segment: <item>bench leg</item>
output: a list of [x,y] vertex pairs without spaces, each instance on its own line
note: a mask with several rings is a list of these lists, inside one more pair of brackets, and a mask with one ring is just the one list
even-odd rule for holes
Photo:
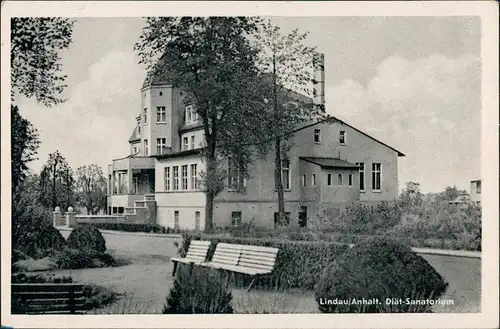
[[176,269],[177,271],[178,262],[174,261],[173,264],[174,262],[174,269],[173,267],[172,277],[175,277]]
[[253,276],[252,280],[250,284],[247,289],[247,292],[249,292],[252,286],[255,281],[257,276]]

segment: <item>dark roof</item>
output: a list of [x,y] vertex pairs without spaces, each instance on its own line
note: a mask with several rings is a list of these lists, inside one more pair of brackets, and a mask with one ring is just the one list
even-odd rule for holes
[[138,134],[137,127],[135,127],[132,134],[129,139],[128,142],[131,143],[137,141],[141,140],[140,139],[140,136]]
[[322,157],[300,157],[300,159],[317,165],[321,166],[322,169],[342,168],[349,169],[359,169],[359,165],[354,164],[338,158]]
[[173,153],[158,155],[151,156],[157,159],[161,159],[172,158],[181,157],[185,156],[198,154],[201,153],[201,148],[197,149],[194,149],[183,151]]
[[337,118],[333,116],[329,115],[327,118],[319,120],[316,122],[307,125],[292,131],[290,134],[303,130],[321,123],[335,122],[339,122],[357,131],[367,137],[389,148],[394,151],[399,155],[397,156],[405,156],[405,154],[382,142],[367,134],[360,130]]

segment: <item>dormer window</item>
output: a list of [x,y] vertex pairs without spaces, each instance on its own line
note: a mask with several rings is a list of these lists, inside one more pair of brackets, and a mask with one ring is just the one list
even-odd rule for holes
[[197,122],[199,119],[198,113],[196,111],[194,107],[194,105],[190,104],[192,105],[187,105],[185,108],[185,120],[186,124]]

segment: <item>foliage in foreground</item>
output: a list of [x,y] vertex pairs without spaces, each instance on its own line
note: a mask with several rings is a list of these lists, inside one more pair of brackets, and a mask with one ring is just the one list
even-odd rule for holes
[[163,314],[233,314],[233,309],[231,304],[232,300],[232,294],[226,283],[224,274],[216,270],[197,266],[193,267],[191,272],[189,267],[181,264],[172,288],[171,289],[165,305],[162,311]]
[[[409,298],[421,300],[430,299],[438,299],[444,292],[448,285],[437,271],[423,258],[407,247],[383,240],[371,240],[355,246],[339,257],[325,269],[316,287],[315,296],[319,306],[319,310],[324,313],[351,313],[406,312],[431,312],[431,305],[421,305],[417,307],[403,303],[388,307],[384,306],[386,298],[401,298],[405,300]],[[327,304],[326,300],[352,300],[353,298],[370,300],[377,297],[381,304],[361,305],[351,303],[343,304]]]
[[[198,240],[210,240],[212,243],[209,251],[208,258],[211,258],[215,250],[216,244],[220,242],[229,243],[254,245],[279,248],[279,250],[274,269],[272,274],[258,279],[255,283],[254,287],[268,289],[272,288],[277,289],[300,288],[311,289],[318,280],[322,271],[324,266],[334,260],[348,248],[348,246],[336,243],[317,241],[295,241],[279,239],[264,239],[217,236],[200,233],[190,234],[186,232],[183,236],[183,242],[181,248],[181,256],[187,252],[191,239]],[[240,275],[235,273],[235,281],[237,285],[245,286],[250,283],[251,277],[244,275]]]

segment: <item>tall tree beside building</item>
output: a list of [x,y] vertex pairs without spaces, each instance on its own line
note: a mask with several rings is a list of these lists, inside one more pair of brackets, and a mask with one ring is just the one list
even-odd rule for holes
[[37,159],[37,153],[40,142],[38,132],[28,120],[20,115],[18,106],[11,105],[11,164],[12,190],[14,195],[19,185],[22,184],[28,173],[28,163]]
[[72,41],[72,35],[74,22],[70,19],[57,17],[12,17],[11,22],[11,84],[13,97],[16,92],[29,98],[34,97],[36,101],[47,106],[55,105],[65,100],[60,96],[66,86],[64,83],[66,76],[61,74],[62,68],[59,54],[60,50],[68,48]]
[[225,175],[218,164],[223,162],[219,157],[235,156],[238,160],[239,168],[244,174],[256,151],[265,149],[265,143],[258,143],[267,137],[264,123],[267,119],[264,100],[266,93],[256,66],[257,52],[246,37],[255,33],[258,19],[242,17],[166,17],[162,18],[147,18],[145,27],[139,41],[135,47],[141,58],[141,63],[146,63],[152,74],[160,75],[174,87],[182,90],[186,100],[193,103],[202,121],[207,145],[203,152],[206,161],[205,188],[207,196],[205,230],[212,229],[213,205],[214,198],[222,189]]
[[64,210],[73,205],[74,199],[74,190],[75,182],[73,176],[73,171],[65,159],[58,150],[56,152],[49,154],[49,158],[42,168],[40,176],[40,187],[42,192],[40,196],[40,201],[44,206],[53,210],[56,206],[60,206]]
[[296,29],[287,34],[282,34],[280,28],[268,20],[260,24],[259,32],[255,36],[256,43],[259,49],[259,68],[269,76],[272,93],[269,103],[272,113],[267,129],[273,137],[275,170],[274,178],[278,199],[278,205],[279,221],[282,222],[284,218],[284,190],[282,173],[283,163],[287,157],[286,152],[288,148],[287,141],[287,134],[301,125],[315,118],[325,117],[323,108],[314,105],[311,99],[313,92],[313,60],[316,53],[315,48],[305,45],[307,33],[302,34]]
[[81,207],[85,207],[87,214],[95,215],[101,210],[105,209],[106,205],[107,191],[107,181],[104,175],[102,168],[95,164],[90,164],[92,165],[83,166],[77,169],[76,176],[76,204]]

